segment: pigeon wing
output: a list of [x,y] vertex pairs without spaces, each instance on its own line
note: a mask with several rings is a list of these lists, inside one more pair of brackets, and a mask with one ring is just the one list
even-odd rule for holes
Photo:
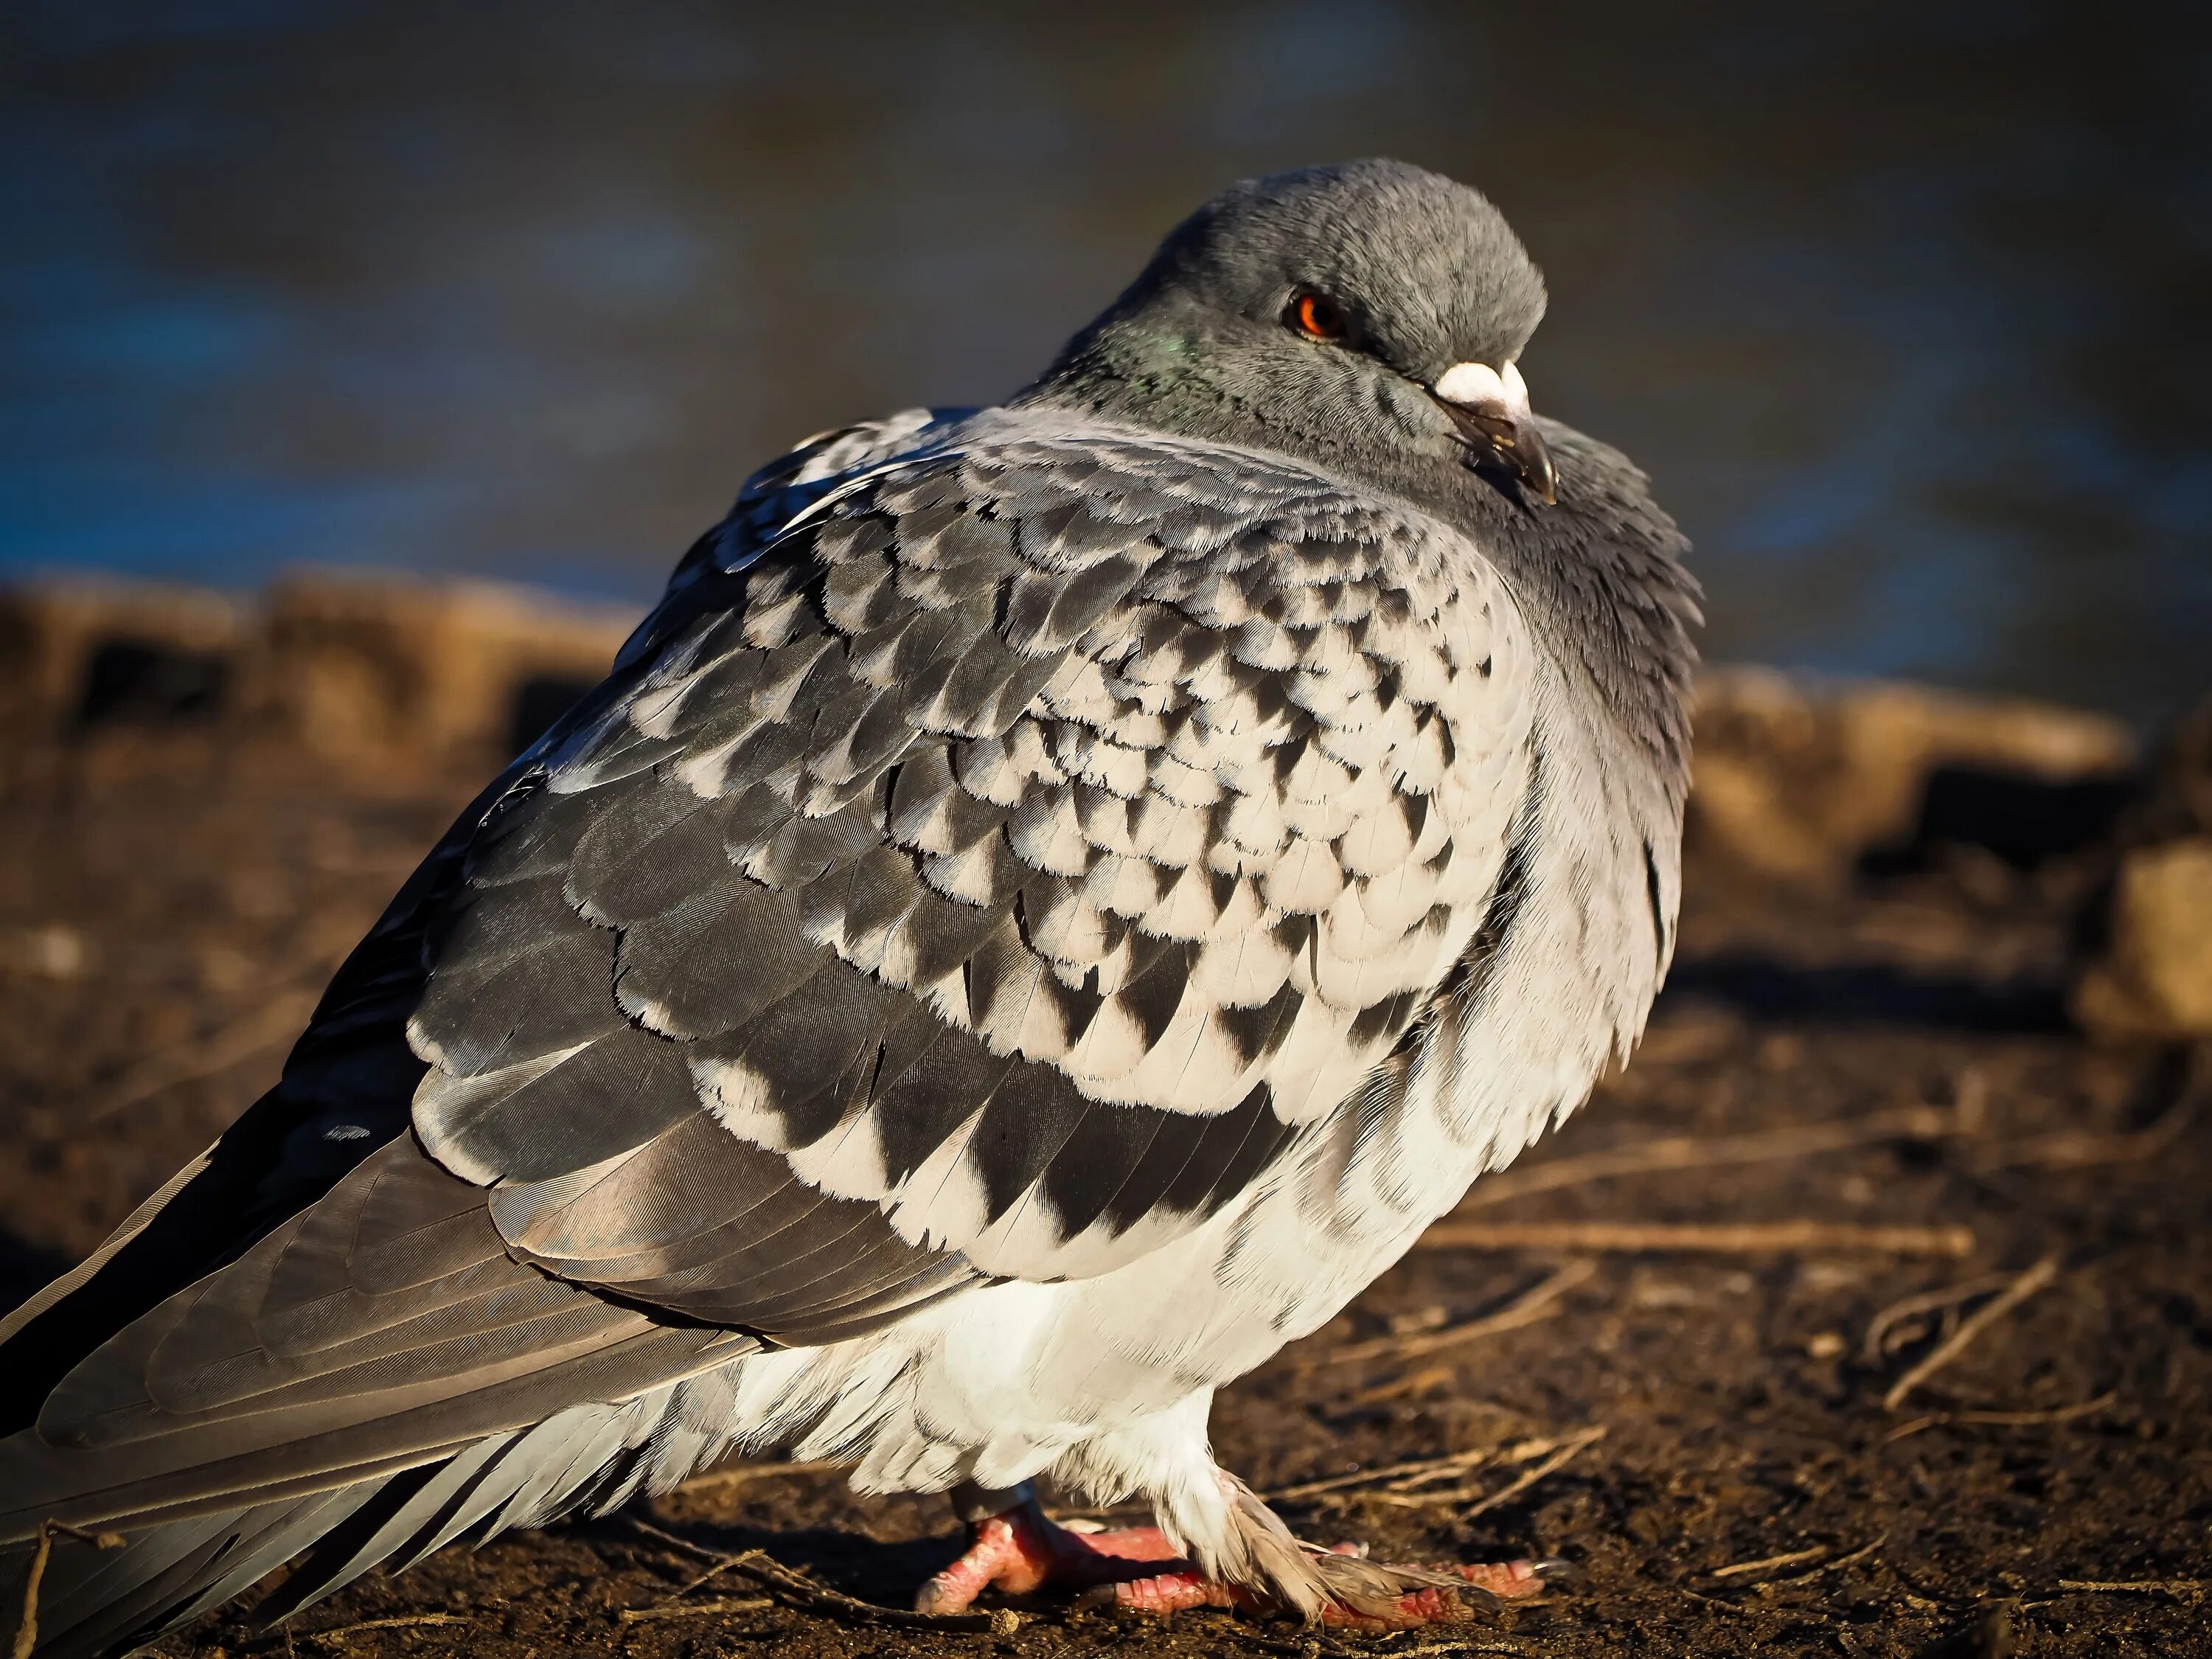
[[837,1334],[850,1302],[951,1271],[1046,1280],[1108,1271],[1199,1224],[1273,1170],[1301,1133],[1350,1097],[1411,1027],[1475,934],[1525,779],[1528,656],[1517,617],[1483,560],[1443,528],[1276,458],[1106,430],[1015,429],[866,470],[816,502],[769,552],[702,561],[659,614],[626,683],[553,737],[483,821],[426,946],[429,974],[408,1030],[430,1068],[415,1097],[414,1127],[432,1158],[489,1191],[489,1213],[518,1257],[640,1302],[788,1343]]

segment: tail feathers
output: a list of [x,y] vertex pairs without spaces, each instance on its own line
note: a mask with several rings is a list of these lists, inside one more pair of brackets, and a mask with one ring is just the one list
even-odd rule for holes
[[310,1556],[255,1611],[256,1622],[275,1622],[330,1595],[373,1567],[404,1552],[407,1565],[441,1542],[440,1522],[456,1508],[464,1508],[478,1477],[512,1445],[512,1437],[481,1442],[444,1463],[408,1471],[390,1480],[338,1528],[319,1540]]
[[198,1516],[125,1534],[120,1547],[102,1548],[69,1534],[56,1535],[33,1603],[27,1578],[36,1545],[11,1543],[3,1553],[9,1569],[0,1582],[15,1584],[22,1604],[34,1612],[39,1659],[89,1659],[188,1621],[259,1579],[374,1492],[375,1482],[220,1515]]
[[[39,1659],[90,1659],[182,1625],[244,1591],[280,1565],[313,1547],[307,1559],[252,1610],[258,1624],[279,1621],[336,1591],[380,1563],[398,1571],[465,1534],[483,1540],[511,1526],[538,1524],[582,1508],[604,1512],[647,1488],[663,1489],[726,1447],[726,1437],[697,1432],[699,1394],[725,1399],[727,1382],[709,1373],[620,1403],[572,1407],[528,1429],[484,1437],[450,1457],[331,1490],[125,1530],[122,1546],[107,1549],[58,1534],[38,1590]],[[0,1596],[23,1581],[35,1544],[26,1540],[0,1548]]]

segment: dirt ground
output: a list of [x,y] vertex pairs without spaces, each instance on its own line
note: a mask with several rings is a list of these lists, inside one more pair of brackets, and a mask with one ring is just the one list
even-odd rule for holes
[[[230,1609],[161,1644],[169,1655],[528,1656],[1274,1654],[2175,1655],[2212,1653],[2203,1596],[2212,1583],[2212,1115],[2197,1104],[2208,1071],[2185,1053],[2096,1048],[2067,1029],[2060,990],[2069,927],[2094,860],[2020,872],[1970,848],[1828,892],[1755,886],[1719,861],[1692,862],[1680,960],[1636,1063],[1522,1164],[1481,1186],[1451,1226],[1551,1231],[1434,1243],[1388,1274],[1334,1324],[1224,1393],[1214,1419],[1218,1452],[1312,1538],[1361,1538],[1392,1559],[1565,1558],[1575,1571],[1538,1602],[1450,1630],[1358,1638],[1194,1614],[1164,1626],[1042,1607],[979,1631],[882,1621],[806,1586],[896,1607],[951,1553],[951,1518],[940,1501],[856,1499],[826,1470],[742,1470],[610,1518],[445,1552],[404,1577],[374,1577],[271,1633]],[[201,733],[122,729],[0,760],[0,1304],[70,1263],[267,1084],[319,985],[481,774],[336,764]],[[1592,1224],[1722,1227],[1626,1251]],[[805,1577],[769,1583],[753,1550]],[[1782,1222],[1834,1231],[1778,1240]]]

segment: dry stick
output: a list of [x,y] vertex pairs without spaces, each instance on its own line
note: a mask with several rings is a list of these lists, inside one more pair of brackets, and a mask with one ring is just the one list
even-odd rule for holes
[[816,1583],[757,1549],[733,1558],[731,1564],[735,1570],[783,1590],[822,1610],[902,1628],[950,1630],[1001,1628],[1004,1621],[995,1613],[931,1614],[875,1604]]
[[668,1606],[676,1603],[711,1581],[735,1564],[735,1559],[707,1552],[707,1556],[714,1564],[705,1571],[687,1581],[655,1606]]
[[[1513,1499],[1553,1473],[1607,1433],[1607,1425],[1597,1425],[1566,1438],[1553,1455],[1497,1492],[1481,1498],[1458,1512],[1457,1519],[1465,1520],[1476,1516]],[[1404,1508],[1443,1507],[1477,1496],[1473,1488],[1458,1487],[1439,1492],[1401,1493],[1388,1491],[1362,1495],[1372,1501]]]
[[2114,1403],[2118,1390],[2110,1390],[2094,1399],[2065,1407],[2040,1410],[1981,1410],[1935,1413],[1908,1421],[1885,1436],[1885,1443],[1891,1443],[1931,1427],[1960,1425],[2008,1426],[2030,1426],[2062,1424],[2093,1415]]
[[695,1493],[743,1486],[759,1480],[796,1474],[806,1474],[837,1469],[839,1465],[829,1461],[763,1463],[739,1463],[691,1477],[672,1489],[674,1493]]
[[1808,1548],[1752,1561],[1736,1563],[1711,1571],[1707,1577],[1717,1579],[1733,1577],[1771,1569],[1793,1565],[1814,1560],[1826,1554],[1832,1547],[1827,1545],[1817,1545]]
[[728,1558],[714,1558],[715,1563],[707,1570],[687,1581],[654,1606],[666,1606],[674,1604],[716,1577],[733,1564]]
[[1771,1584],[1784,1584],[1802,1583],[1855,1564],[1876,1552],[1887,1542],[1888,1533],[1885,1530],[1867,1544],[1850,1553],[1811,1568],[1806,1571],[1790,1575],[1779,1579],[1758,1581],[1756,1587],[1763,1589]]
[[1466,1248],[1498,1250],[1524,1249],[1585,1253],[1687,1253],[1734,1255],[1774,1255],[1808,1252],[1866,1252],[1911,1256],[1966,1257],[1976,1249],[1973,1232],[1965,1226],[1931,1227],[1862,1225],[1813,1221],[1726,1224],[1643,1223],[1487,1224],[1448,1219],[1431,1226],[1418,1242],[1417,1248]]
[[1378,1484],[1402,1477],[1419,1478],[1425,1474],[1453,1473],[1480,1464],[1499,1450],[1494,1446],[1444,1456],[1408,1462],[1325,1478],[1268,1492],[1263,1495],[1268,1503],[1297,1501],[1358,1486]]
[[2000,1145],[1976,1162],[1979,1168],[1990,1170],[2030,1167],[2076,1168],[2137,1160],[2157,1154],[2176,1140],[2197,1112],[2203,1097],[2191,1092],[2171,1106],[2154,1122],[2140,1130],[2114,1133],[2069,1132],[2025,1140],[2008,1149]]
[[2212,1580],[2193,1579],[2163,1579],[2132,1581],[2059,1581],[2059,1589],[2078,1593],[2125,1593],[2171,1594],[2191,1600],[2198,1599],[2212,1588]]
[[998,1630],[1004,1625],[994,1613],[929,1614],[872,1603],[819,1584],[775,1561],[762,1550],[749,1550],[729,1557],[629,1514],[621,1517],[629,1527],[660,1542],[680,1548],[716,1564],[715,1571],[735,1570],[782,1590],[820,1611],[902,1628],[946,1630]]
[[1480,1466],[1495,1457],[1505,1462],[1522,1462],[1548,1454],[1566,1442],[1561,1438],[1539,1438],[1509,1446],[1492,1445],[1449,1455],[1362,1469],[1270,1491],[1263,1495],[1269,1503],[1297,1501],[1356,1486],[1382,1485],[1401,1490]]
[[176,1085],[214,1076],[295,1036],[313,1010],[315,993],[296,990],[259,1005],[245,1016],[202,1039],[155,1054],[132,1068],[72,1126],[72,1133],[78,1133]]
[[[1436,1378],[1436,1367],[1417,1370],[1402,1370],[1387,1375],[1385,1379],[1345,1396],[1342,1403],[1346,1409],[1354,1409],[1401,1399]],[[1528,1420],[1528,1414],[1487,1396],[1462,1394],[1460,1404],[1469,1410],[1480,1409],[1492,1415]]]
[[125,1540],[118,1534],[107,1531],[90,1531],[49,1519],[40,1523],[24,1589],[21,1614],[12,1651],[12,1659],[28,1659],[37,1644],[37,1614],[40,1584],[50,1558],[53,1536],[59,1533],[103,1550],[121,1547]]
[[[1297,1638],[1288,1640],[1267,1635],[1248,1624],[1239,1623],[1236,1628],[1236,1640],[1242,1645],[1255,1647],[1266,1653],[1290,1656],[1290,1659],[1372,1659],[1373,1653],[1382,1650],[1357,1649],[1328,1639],[1317,1632],[1310,1632]],[[1410,1653],[1391,1654],[1391,1659],[1410,1659]]]
[[2047,1255],[2019,1275],[2007,1288],[1964,1320],[1954,1334],[1910,1370],[1884,1395],[1884,1409],[1893,1411],[1918,1387],[1964,1352],[1990,1326],[2056,1279],[2060,1264],[2057,1256]]
[[426,1613],[373,1619],[320,1631],[301,1632],[308,1640],[333,1639],[369,1631],[425,1626],[465,1625],[471,1622],[465,1616],[439,1613]]
[[[1585,1430],[1572,1435],[1526,1439],[1494,1450],[1496,1461],[1507,1465],[1523,1465],[1548,1455],[1586,1433]],[[1385,1482],[1385,1491],[1405,1494],[1431,1484],[1448,1474],[1459,1472],[1446,1466],[1433,1470],[1403,1473]],[[1489,1460],[1477,1454],[1462,1454],[1457,1458],[1437,1460],[1440,1465],[1457,1464],[1462,1468],[1473,1468]]]
[[729,1613],[757,1610],[775,1605],[773,1597],[761,1596],[688,1603],[664,1602],[641,1608],[620,1610],[617,1620],[623,1623]]
[[1966,1113],[1923,1105],[1881,1114],[1864,1119],[1720,1138],[1683,1136],[1664,1138],[1488,1176],[1478,1182],[1454,1213],[1461,1214],[1504,1200],[1594,1181],[1656,1170],[1675,1170],[1794,1158],[1899,1139],[1936,1139],[1966,1133]]
[[1973,1297],[2002,1289],[2014,1279],[2011,1273],[1993,1273],[1940,1289],[1911,1295],[1885,1307],[1870,1320],[1863,1345],[1863,1357],[1870,1361],[1880,1358],[1889,1333],[1899,1323],[1919,1315],[1940,1311]]
[[1383,1357],[1409,1358],[1437,1352],[1479,1337],[1517,1328],[1551,1316],[1553,1304],[1568,1291],[1588,1280],[1595,1271],[1596,1262],[1583,1258],[1569,1263],[1503,1308],[1486,1316],[1430,1333],[1378,1338],[1298,1360],[1293,1369],[1303,1371]]

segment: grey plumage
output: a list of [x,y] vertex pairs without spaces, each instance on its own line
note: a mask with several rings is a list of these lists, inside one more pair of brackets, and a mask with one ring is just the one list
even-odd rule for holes
[[[192,1614],[327,1534],[272,1610],[289,1610],[374,1564],[664,1484],[732,1444],[803,1433],[860,1461],[866,1480],[923,1488],[1053,1467],[1078,1482],[1131,1478],[1118,1442],[1333,1311],[1472,1177],[1579,1099],[1606,1056],[1632,1039],[1670,951],[1694,601],[1674,529],[1613,451],[1533,418],[1486,447],[1428,389],[1455,363],[1510,368],[1542,313],[1542,283],[1494,208],[1455,185],[1387,162],[1239,185],[1178,229],[1128,292],[1003,409],[906,416],[817,439],[756,475],[727,520],[691,550],[605,684],[471,805],[339,974],[276,1087],[103,1259],[0,1325],[12,1378],[0,1427],[0,1538],[57,1518],[131,1534],[112,1559],[61,1548],[44,1619],[54,1651],[85,1652]],[[1310,1612],[1319,1593],[1252,1513],[1164,1462],[1150,1493],[1200,1557]],[[994,1377],[1039,1423],[966,1429],[931,1380],[1002,1320],[1021,1320],[1027,1369]],[[1209,1306],[1115,1347],[1113,1296],[1200,1275]],[[1322,343],[1283,326],[1285,303],[1319,290],[1343,307],[1345,330]],[[1077,1370],[1053,1358],[1078,1304],[1104,1322]],[[1088,1411],[1093,1443],[1057,1427]]]

